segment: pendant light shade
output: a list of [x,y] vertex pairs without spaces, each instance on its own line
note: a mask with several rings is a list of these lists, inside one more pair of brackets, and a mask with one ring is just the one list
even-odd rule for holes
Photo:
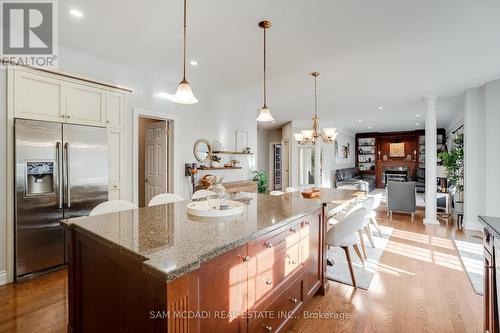
[[263,106],[265,107],[262,107],[257,118],[257,121],[262,122],[270,122],[274,121],[274,118],[272,116],[270,110],[266,107],[268,106]]
[[179,104],[194,104],[198,102],[198,99],[194,95],[192,89],[190,85],[186,79],[186,33],[187,27],[186,29],[187,13],[187,0],[184,0],[184,19],[183,42],[183,77],[177,88],[175,95],[171,97],[172,101]]
[[267,106],[267,97],[266,74],[266,29],[271,27],[271,21],[261,21],[258,26],[263,29],[264,39],[264,43],[263,41],[264,46],[263,50],[264,50],[263,74],[264,84],[263,88],[264,94],[263,93],[264,99],[263,107],[262,107],[257,118],[257,122],[270,122],[274,121],[274,120],[268,107]]
[[187,80],[183,79],[179,84],[176,91],[175,95],[171,98],[172,101],[179,104],[194,104],[198,102],[198,100],[194,95],[191,87]]

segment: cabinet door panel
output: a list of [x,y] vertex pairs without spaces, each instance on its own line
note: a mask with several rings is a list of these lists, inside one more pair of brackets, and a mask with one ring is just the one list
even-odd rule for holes
[[[197,303],[199,307],[197,310],[201,313],[209,313],[211,317],[204,319],[197,320],[197,328],[193,331],[202,332],[212,332],[225,333],[246,332],[246,318],[242,315],[246,309],[247,301],[247,264],[243,259],[247,253],[246,244],[229,252],[217,258],[202,266],[196,282],[198,299]],[[232,317],[223,317],[226,315]]]
[[114,128],[123,128],[124,124],[124,95],[119,93],[111,92],[107,91],[106,94],[106,123],[107,127]]
[[321,215],[310,215],[303,223],[300,231],[301,241],[301,260],[304,266],[306,272],[305,275],[305,294],[307,299],[314,295],[315,289],[321,282],[322,272],[322,268],[320,260],[321,246],[320,238],[321,236],[320,230],[321,226]]
[[49,121],[64,122],[64,91],[62,81],[57,80],[43,75],[25,72],[21,70],[16,70],[14,77],[14,109],[15,117]]
[[110,198],[119,199],[120,197],[120,191],[122,186],[123,176],[124,155],[123,138],[123,131],[116,129],[108,129],[108,158],[109,174],[108,178],[109,192],[108,194],[110,199],[108,200],[113,200]]
[[71,123],[87,125],[101,126],[105,126],[105,95],[104,90],[80,84],[68,83],[67,85],[66,98],[66,113],[67,121]]

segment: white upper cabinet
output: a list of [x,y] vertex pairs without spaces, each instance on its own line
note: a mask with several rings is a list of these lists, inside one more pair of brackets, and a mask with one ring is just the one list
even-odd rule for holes
[[124,124],[124,108],[125,98],[124,94],[120,93],[113,92],[107,91],[106,94],[106,126],[110,128],[123,128]]
[[75,124],[105,127],[120,129],[124,128],[124,119],[126,100],[126,91],[121,89],[70,77],[61,74],[46,72],[27,68],[17,67],[8,71],[13,78],[12,85],[9,89],[12,93],[13,100],[12,107],[14,111],[14,117]]
[[109,188],[108,192],[109,200],[116,200],[121,198],[123,182],[124,172],[124,139],[123,130],[117,129],[108,129],[108,166],[109,170],[108,183]]
[[100,126],[105,126],[105,91],[101,89],[96,88],[82,84],[71,83],[67,83],[66,100],[66,116],[67,122],[78,124]]
[[61,122],[65,122],[65,110],[64,81],[58,80],[45,75],[32,73],[23,71],[15,71],[14,80],[15,88],[13,92],[13,102],[15,117],[22,118]]

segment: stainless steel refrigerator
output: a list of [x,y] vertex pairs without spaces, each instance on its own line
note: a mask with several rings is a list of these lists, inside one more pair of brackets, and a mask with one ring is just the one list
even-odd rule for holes
[[16,119],[15,124],[16,195],[15,238],[15,272],[16,280],[26,279],[62,267],[66,262],[64,234],[59,220],[88,215],[91,209],[108,199],[107,137],[105,128]]

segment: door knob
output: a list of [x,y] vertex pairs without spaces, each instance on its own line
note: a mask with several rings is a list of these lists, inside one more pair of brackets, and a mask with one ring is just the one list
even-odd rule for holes
[[298,301],[298,299],[296,298],[289,298],[290,302],[294,304],[296,304]]
[[148,183],[148,179],[146,177],[145,182]]
[[248,262],[250,258],[248,257],[250,256],[245,256],[242,258],[243,262]]
[[263,327],[266,332],[272,332],[272,327],[267,325],[264,325]]

